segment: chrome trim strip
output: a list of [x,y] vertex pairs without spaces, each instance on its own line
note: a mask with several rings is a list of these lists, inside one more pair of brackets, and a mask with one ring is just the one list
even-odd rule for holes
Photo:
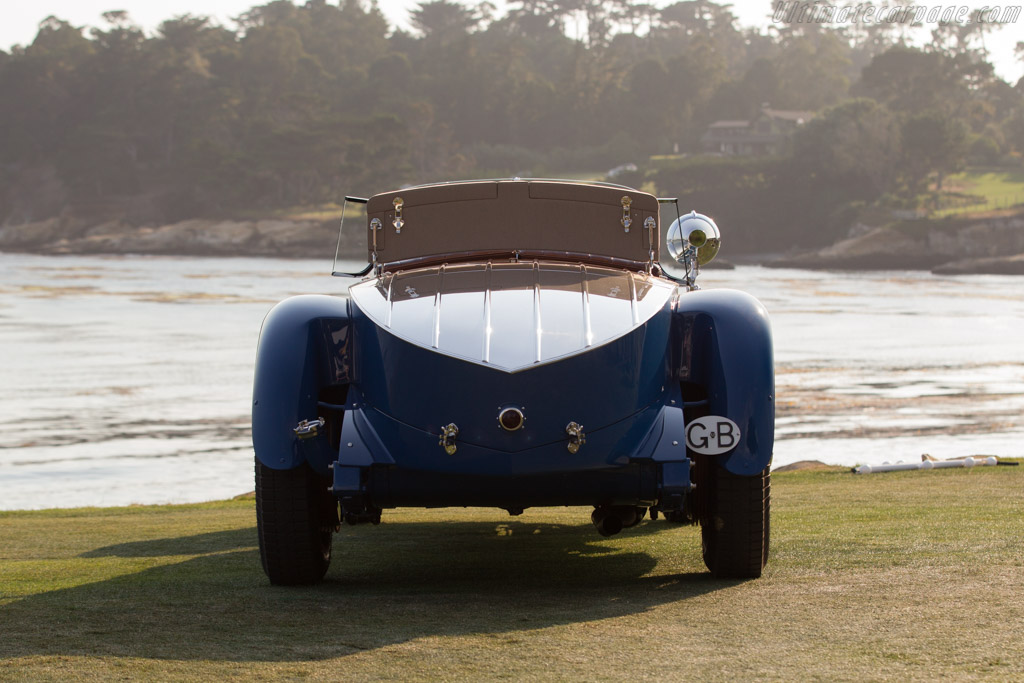
[[547,264],[560,264],[573,265],[583,262],[607,268],[630,270],[634,272],[643,272],[649,262],[608,256],[596,255],[586,252],[577,252],[550,250],[495,250],[482,253],[478,251],[452,252],[413,258],[379,264],[382,272],[395,273],[424,268],[437,267],[444,262],[452,265],[462,263],[480,263],[482,259],[510,259],[515,262],[536,259],[543,261]]
[[392,316],[393,307],[394,303],[392,299],[392,291],[394,280],[394,275],[389,275],[387,287],[387,306],[385,322],[385,327],[389,329],[391,328]]
[[580,269],[582,297],[584,328],[584,347],[590,347],[593,343],[593,334],[591,322],[591,316],[588,278],[586,265],[581,263]]
[[488,261],[485,267],[484,315],[484,326],[483,345],[482,360],[485,364],[490,362],[490,354],[492,333],[491,320],[491,294],[492,272],[492,263]]
[[630,296],[632,319],[634,327],[640,324],[639,317],[637,295],[635,281],[632,274],[628,272],[627,276],[629,281]]
[[433,318],[432,347],[436,349],[439,347],[440,324],[441,306],[442,293],[444,290],[444,277],[446,265],[443,264],[439,269],[438,274],[438,284],[434,302]]
[[535,345],[535,362],[539,363],[542,359],[542,336],[543,332],[541,319],[540,298],[540,270],[538,260],[533,260],[534,284],[534,318],[536,342]]

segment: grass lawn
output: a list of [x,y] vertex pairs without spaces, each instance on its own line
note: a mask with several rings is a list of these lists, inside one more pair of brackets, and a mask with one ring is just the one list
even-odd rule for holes
[[199,505],[0,513],[0,680],[221,679],[495,679],[584,680],[911,679],[964,678],[1020,679],[1024,674],[1024,467],[978,467],[966,470],[854,475],[838,470],[777,473],[773,478],[772,557],[764,578],[750,582],[711,580],[702,568],[698,529],[648,521],[609,540],[596,535],[584,509],[532,509],[516,519],[492,510],[386,510],[381,526],[346,527],[334,539],[335,558],[325,584],[308,588],[271,588],[259,567],[251,499]]
[[963,205],[957,205],[935,212],[935,217],[955,216],[1001,210],[1024,204],[1024,171],[1017,171],[973,169],[961,173],[949,176],[944,183],[944,191],[956,193],[963,201]]

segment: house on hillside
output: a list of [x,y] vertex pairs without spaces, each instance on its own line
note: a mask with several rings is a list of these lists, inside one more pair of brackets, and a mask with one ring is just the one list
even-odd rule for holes
[[752,120],[721,120],[710,124],[701,141],[705,151],[724,155],[755,156],[781,153],[795,131],[814,116],[813,111],[779,110],[764,106],[757,117]]

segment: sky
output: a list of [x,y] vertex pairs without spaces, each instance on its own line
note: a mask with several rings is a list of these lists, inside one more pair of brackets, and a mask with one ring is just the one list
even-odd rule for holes
[[[231,19],[255,5],[264,4],[267,0],[123,0],[0,0],[0,49],[8,50],[15,44],[27,45],[33,41],[39,23],[51,14],[76,26],[103,26],[102,13],[109,10],[126,10],[135,22],[150,33],[165,19],[184,14],[212,16],[224,25],[232,26]],[[986,43],[998,74],[1012,84],[1024,75],[1024,64],[1014,56],[1014,47],[1018,40],[1024,40],[1024,10],[1016,24],[1007,25],[987,38]],[[733,0],[732,6],[741,26],[767,26],[773,0]],[[391,23],[406,28],[408,11],[418,4],[418,0],[378,0],[378,4]],[[959,7],[951,4],[941,5],[920,0],[875,0],[873,4],[878,7],[915,4],[922,7],[947,9]],[[999,1],[959,0],[965,7],[977,8],[1000,5]],[[858,4],[867,0],[829,0],[836,5]],[[663,6],[676,0],[655,0],[655,4]],[[922,41],[928,35],[925,31],[920,33]],[[501,8],[504,3],[498,0],[494,4]],[[1019,8],[1024,0],[1017,0]],[[303,0],[292,0],[300,5]]]

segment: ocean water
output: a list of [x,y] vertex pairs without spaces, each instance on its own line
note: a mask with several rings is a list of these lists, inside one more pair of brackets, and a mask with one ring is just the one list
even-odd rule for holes
[[[329,277],[330,261],[119,256],[71,258],[0,253],[0,510],[215,500],[251,491],[253,460],[249,427],[249,406],[256,344],[262,319],[275,302],[298,293],[343,293],[348,281]],[[1000,276],[939,277],[916,272],[832,273],[741,267],[733,271],[707,270],[700,279],[704,288],[733,287],[760,297],[772,316],[776,355],[778,416],[775,466],[810,458],[843,465],[975,454],[1022,456],[1024,431],[1024,280]]]

